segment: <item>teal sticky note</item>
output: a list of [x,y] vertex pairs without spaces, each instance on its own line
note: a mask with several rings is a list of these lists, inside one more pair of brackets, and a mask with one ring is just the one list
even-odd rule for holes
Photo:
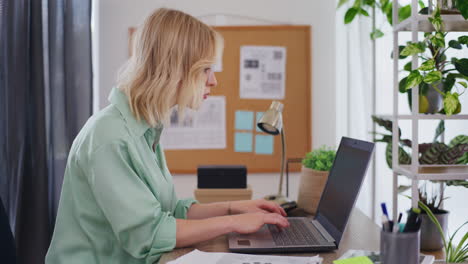
[[261,117],[263,116],[264,112],[256,112],[256,123],[255,121],[256,130],[257,132],[261,132],[263,131],[259,128],[258,128],[257,124]]
[[272,155],[273,153],[273,136],[269,135],[256,135],[255,140],[255,151],[257,154],[261,154]]
[[235,140],[234,138],[235,143],[234,150],[237,152],[252,152],[253,138],[253,137],[252,133],[242,132],[236,132],[235,135]]
[[253,130],[253,112],[249,111],[236,111],[235,116],[235,129],[238,130]]

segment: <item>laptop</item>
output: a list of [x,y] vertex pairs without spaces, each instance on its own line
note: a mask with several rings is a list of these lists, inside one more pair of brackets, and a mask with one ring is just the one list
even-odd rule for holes
[[229,243],[229,250],[233,252],[246,253],[302,252],[321,251],[331,251],[337,249],[354,205],[371,159],[374,147],[373,143],[350,138],[342,137],[335,159],[325,186],[314,218],[300,217],[288,217],[291,226],[280,230],[274,225],[264,225],[257,233],[245,234],[230,233],[228,237]]

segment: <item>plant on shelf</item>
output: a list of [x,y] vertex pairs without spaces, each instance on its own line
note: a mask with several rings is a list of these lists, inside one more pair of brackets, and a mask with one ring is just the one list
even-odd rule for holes
[[[448,144],[438,141],[439,138],[445,130],[445,122],[442,120],[437,126],[433,141],[429,143],[420,143],[418,148],[419,152],[419,164],[434,165],[439,164],[443,165],[454,164],[468,164],[468,135],[459,135],[452,139]],[[380,138],[376,139],[376,142],[382,142],[387,143],[386,152],[386,161],[388,166],[392,169],[392,128],[393,122],[373,115],[372,118],[375,123],[389,132],[389,134],[380,133],[376,133]],[[411,157],[408,152],[412,144],[411,140],[401,138],[401,128],[398,129],[399,137],[398,141],[399,145],[398,156],[399,164],[406,165],[411,164]],[[461,186],[468,187],[468,181],[447,181],[447,185]]]
[[[374,9],[385,17],[388,23],[391,25],[393,24],[393,0],[354,0],[353,5],[347,9],[344,18],[344,23],[347,24],[351,23],[357,16],[369,17],[373,9]],[[448,13],[453,13],[453,9],[457,10],[466,19],[468,19],[468,1],[464,0],[453,0],[454,5]],[[398,5],[398,19],[400,23],[411,16],[411,5]],[[375,28],[370,34],[371,39],[375,39],[385,36],[381,29]],[[418,12],[421,14],[428,14],[428,9],[422,0],[418,0],[419,6],[422,9]],[[338,8],[351,1],[349,0],[340,0],[338,4]],[[437,7],[440,3],[438,2],[433,4]]]
[[446,235],[441,225],[434,214],[432,212],[430,208],[426,206],[423,202],[419,201],[419,206],[422,210],[426,212],[431,221],[435,224],[439,233],[442,238],[445,252],[445,263],[460,263],[468,261],[468,231],[464,234],[457,245],[454,243],[454,239],[459,230],[465,226],[468,222],[468,221],[463,224],[458,228],[456,230],[447,240]]
[[[419,163],[427,165],[446,164],[468,164],[467,154],[468,152],[468,136],[464,135],[460,135],[451,140],[448,145],[437,140],[445,130],[445,123],[442,119],[437,127],[433,141],[430,143],[423,143],[419,144]],[[448,211],[441,209],[441,203],[445,198],[439,192],[432,190],[432,192],[427,192],[427,182],[424,182],[418,189],[419,200],[428,206],[433,214],[435,214],[441,223],[445,231],[448,224]],[[426,215],[423,215],[423,224],[421,234],[421,248],[427,250],[437,250],[443,247],[444,245],[441,237],[435,237],[431,234],[438,234],[435,230],[435,226],[430,224]],[[377,133],[382,136],[375,141],[387,143],[386,150],[386,157],[387,165],[392,169],[392,134],[391,134],[393,122],[373,116],[373,121],[380,126],[386,129],[390,134]],[[412,143],[410,139],[401,139],[401,130],[398,128],[398,136],[399,146],[398,156],[399,164],[406,165],[411,164],[411,155],[407,152],[411,149]],[[446,185],[468,187],[468,181],[459,180],[445,181]],[[412,186],[398,186],[398,192],[401,193],[407,190]]]
[[415,54],[422,60],[422,64],[416,69],[412,69],[412,65],[411,61],[404,66],[404,70],[409,72],[408,76],[400,80],[399,85],[399,91],[402,93],[407,93],[411,108],[411,89],[419,85],[419,113],[440,113],[450,115],[459,113],[462,107],[458,97],[466,91],[468,84],[468,59],[464,58],[460,59],[454,57],[450,59],[446,56],[448,50],[453,49],[459,50],[468,45],[468,36],[461,36],[456,39],[449,41],[447,46],[446,39],[447,34],[443,29],[444,27],[439,8],[437,8],[429,19],[436,31],[424,34],[424,40],[416,43],[408,42],[406,46],[400,46],[400,51],[399,58],[404,59]]
[[335,150],[326,147],[322,147],[306,154],[302,162],[302,166],[300,178],[298,201],[298,207],[303,209],[309,213],[314,214],[317,208],[319,200],[328,177],[329,171],[333,164],[336,154]]

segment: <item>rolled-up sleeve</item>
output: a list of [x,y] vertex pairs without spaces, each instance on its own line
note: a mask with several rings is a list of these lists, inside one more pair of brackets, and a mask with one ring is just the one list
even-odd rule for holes
[[176,218],[183,219],[187,219],[187,213],[192,204],[197,203],[199,202],[193,199],[189,198],[187,199],[181,199],[177,201],[174,211],[174,215]]
[[[135,258],[145,259],[145,263],[153,263],[158,260],[162,253],[173,250],[176,243],[176,220],[172,212],[162,211],[160,203],[138,175],[133,167],[126,142],[122,140],[118,140],[101,146],[89,156],[89,182],[96,200],[110,224],[115,235],[122,248]],[[181,203],[177,212],[182,213],[186,203]]]

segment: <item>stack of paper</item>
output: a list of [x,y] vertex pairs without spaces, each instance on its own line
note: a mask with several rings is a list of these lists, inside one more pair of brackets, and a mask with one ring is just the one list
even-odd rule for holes
[[169,264],[191,264],[195,263],[214,264],[322,264],[322,259],[318,255],[313,257],[301,257],[281,256],[259,255],[242,254],[226,253],[213,253],[203,252],[195,249],[191,252],[175,260],[168,263]]

